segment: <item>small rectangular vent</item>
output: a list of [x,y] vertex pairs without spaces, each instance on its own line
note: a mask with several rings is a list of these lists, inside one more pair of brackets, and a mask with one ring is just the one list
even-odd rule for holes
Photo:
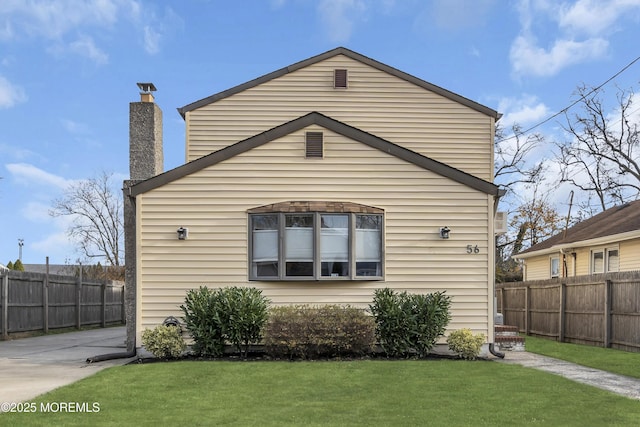
[[306,158],[323,158],[323,132],[306,132]]
[[335,69],[334,72],[334,88],[347,88],[348,79],[347,78],[347,69]]

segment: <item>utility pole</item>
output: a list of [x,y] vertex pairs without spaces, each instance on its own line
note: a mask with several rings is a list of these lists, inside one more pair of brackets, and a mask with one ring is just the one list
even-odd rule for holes
[[18,239],[19,253],[19,259],[21,263],[22,261],[22,249],[24,245],[24,239],[20,238]]

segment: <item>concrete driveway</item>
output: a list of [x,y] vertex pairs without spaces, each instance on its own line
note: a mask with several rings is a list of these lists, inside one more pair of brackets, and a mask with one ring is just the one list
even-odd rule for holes
[[0,376],[2,383],[0,390],[0,402],[19,402],[32,399],[39,395],[89,376],[107,367],[125,364],[136,358],[110,360],[97,363],[88,364],[85,359],[98,355],[125,352],[126,329],[124,326],[41,336],[0,342]]

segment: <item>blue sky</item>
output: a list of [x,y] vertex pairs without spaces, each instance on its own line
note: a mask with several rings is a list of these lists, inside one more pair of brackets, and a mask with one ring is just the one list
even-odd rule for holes
[[[128,173],[128,103],[140,100],[135,82],[150,81],[157,85],[156,101],[164,111],[165,171],[184,163],[184,123],[176,108],[341,45],[504,113],[501,123],[507,127],[515,121],[527,129],[569,105],[577,85],[598,86],[639,56],[640,25],[640,0],[513,0],[240,0],[235,2],[212,0],[155,1],[141,0],[1,0],[0,5],[0,177],[0,264],[18,259],[18,239],[24,239],[23,263],[44,263],[47,255],[52,263],[74,262],[79,256],[66,234],[68,219],[48,216],[53,201],[70,184],[105,172],[113,173],[117,192]],[[638,86],[640,66],[638,62],[604,87],[614,100],[616,85],[625,88]],[[536,130],[552,137],[560,132],[558,120],[552,120]],[[560,192],[554,200],[560,205],[567,203],[566,192]],[[547,156],[551,148],[542,146],[534,155]]]

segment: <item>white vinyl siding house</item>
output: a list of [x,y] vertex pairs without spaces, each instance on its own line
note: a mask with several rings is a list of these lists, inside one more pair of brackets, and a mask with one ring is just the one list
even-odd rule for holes
[[[469,328],[493,341],[494,205],[502,191],[490,182],[493,165],[492,150],[496,112],[455,95],[409,76],[345,49],[338,49],[271,75],[178,109],[186,120],[187,164],[133,185],[128,194],[135,202],[136,246],[136,336],[139,344],[142,330],[158,325],[168,316],[181,317],[180,307],[188,290],[199,287],[250,286],[260,288],[273,305],[300,304],[346,304],[367,309],[376,289],[387,287],[418,294],[445,290],[453,298],[451,330]],[[346,88],[334,88],[334,69],[348,69]],[[309,156],[308,135],[323,136]],[[188,239],[178,240],[175,230],[188,228]],[[440,228],[450,228],[450,239],[440,238]]]

